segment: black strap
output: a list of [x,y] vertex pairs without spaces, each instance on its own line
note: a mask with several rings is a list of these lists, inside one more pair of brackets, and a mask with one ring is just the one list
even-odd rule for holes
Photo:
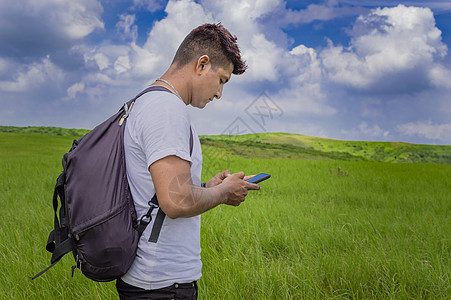
[[52,230],[49,235],[49,237],[46,246],[46,250],[51,253],[53,253],[55,249],[55,230]]
[[192,156],[193,150],[193,136],[192,129],[190,126],[190,156]]
[[44,270],[39,273],[33,277],[32,276],[32,280],[36,279],[37,278],[46,272],[51,268],[57,263],[59,262],[57,261],[53,263],[48,267]]
[[139,221],[137,229],[139,236],[140,237],[144,231],[151,220],[151,214],[154,208],[158,208],[158,200],[156,194],[154,194],[154,195],[148,204],[150,205],[149,209],[145,215],[141,217],[140,221]]
[[161,229],[164,221],[165,215],[164,211],[160,208],[159,207],[158,199],[156,193],[155,193],[153,197],[149,202],[150,208],[147,214],[150,216],[150,212],[156,207],[159,208],[156,218],[153,225],[150,237],[148,241],[151,242],[156,243],[158,240]]
[[[44,270],[40,272],[31,279],[33,280],[37,278],[46,272],[61,260],[62,257],[66,254],[70,252],[74,249],[74,245],[72,239],[68,238],[54,248],[53,254],[51,260],[51,265]],[[49,237],[49,241],[53,235],[53,231],[52,231]]]
[[166,214],[164,212],[161,208],[159,208],[154,224],[152,230],[149,240],[149,242],[157,243],[160,233]]
[[[65,199],[64,189],[65,175],[64,171],[58,176],[54,191],[53,199],[54,221],[54,230],[50,232],[48,240],[46,246],[46,250],[52,253],[51,261],[51,265],[42,271],[32,278],[33,279],[37,278],[43,274],[56,264],[64,255],[73,250],[73,244],[72,239],[68,237],[68,233],[67,228],[60,226],[65,223],[66,214]],[[61,206],[59,212],[59,220],[58,217],[58,197],[60,198]]]
[[74,243],[72,238],[70,237],[69,237],[66,239],[60,244],[56,246],[52,256],[51,259],[51,263],[57,262],[58,261],[66,254],[70,252],[74,249]]
[[48,251],[52,253],[51,261],[51,265],[33,277],[32,276],[32,280],[36,279],[47,271],[57,263],[59,262],[64,255],[74,250],[74,244],[72,238],[68,237],[63,242],[55,244],[55,237],[57,234],[54,229],[49,235],[49,236],[46,248]]

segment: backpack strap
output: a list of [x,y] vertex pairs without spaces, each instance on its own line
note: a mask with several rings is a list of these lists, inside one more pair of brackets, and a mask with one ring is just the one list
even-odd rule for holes
[[[58,178],[54,191],[53,199],[54,219],[54,230],[50,232],[46,247],[46,250],[52,253],[51,261],[51,265],[33,277],[31,279],[35,279],[43,274],[60,261],[62,257],[66,254],[70,252],[74,249],[74,244],[73,239],[69,236],[67,228],[62,226],[65,222],[66,216],[66,207],[64,190],[65,176],[65,172],[63,171]],[[60,218],[58,220],[58,213],[57,215],[58,205],[58,196],[61,202],[60,214]]]
[[[163,223],[166,215],[163,210],[159,208],[151,233],[150,237],[148,241],[150,242],[157,243]],[[150,207],[149,211],[147,212],[145,216],[149,216],[152,211],[154,207],[159,207],[157,195],[155,194],[152,199],[149,203]],[[193,136],[192,129],[190,126],[190,156],[192,155],[193,149]]]
[[[166,214],[164,212],[161,208],[159,208],[151,233],[150,237],[148,241],[150,242],[157,243],[160,233]],[[155,194],[151,201],[151,203],[157,206],[158,208],[158,200],[156,194]]]

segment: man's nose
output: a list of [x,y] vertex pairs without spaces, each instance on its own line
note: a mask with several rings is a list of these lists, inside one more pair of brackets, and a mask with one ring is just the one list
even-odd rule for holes
[[220,85],[218,88],[217,93],[216,91],[215,97],[216,99],[220,99],[222,95],[223,87],[223,85]]

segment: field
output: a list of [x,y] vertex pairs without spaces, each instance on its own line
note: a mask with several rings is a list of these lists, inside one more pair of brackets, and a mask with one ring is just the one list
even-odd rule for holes
[[[446,162],[451,154],[451,146],[427,146],[427,152],[421,152],[422,145],[406,145],[422,153],[422,157],[405,149],[400,163],[386,162],[376,144],[362,145],[361,155],[343,150],[356,142],[322,141],[324,149],[292,141],[301,138],[282,134],[283,140],[274,135],[254,137],[202,137],[204,157],[204,180],[226,168],[233,172],[244,171],[248,174],[263,172],[272,173],[272,178],[262,183],[262,191],[251,191],[246,201],[239,208],[221,206],[202,215],[202,244],[203,276],[199,282],[200,294],[199,299],[450,299],[451,201],[451,166]],[[77,270],[71,279],[71,266],[75,263],[69,255],[44,275],[32,282],[31,277],[49,265],[50,255],[44,250],[46,239],[54,221],[51,202],[55,180],[61,169],[61,158],[70,146],[74,136],[14,132],[0,133],[0,299],[117,299],[114,283],[96,283],[87,279]],[[413,163],[403,157],[408,157],[410,161],[430,159],[433,163]],[[379,158],[363,155],[364,150],[371,154],[379,152]]]

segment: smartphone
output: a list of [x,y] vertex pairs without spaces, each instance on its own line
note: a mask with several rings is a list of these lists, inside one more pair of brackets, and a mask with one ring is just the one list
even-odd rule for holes
[[261,173],[248,180],[247,181],[251,183],[258,183],[263,181],[271,177],[271,175],[269,174],[263,173]]

